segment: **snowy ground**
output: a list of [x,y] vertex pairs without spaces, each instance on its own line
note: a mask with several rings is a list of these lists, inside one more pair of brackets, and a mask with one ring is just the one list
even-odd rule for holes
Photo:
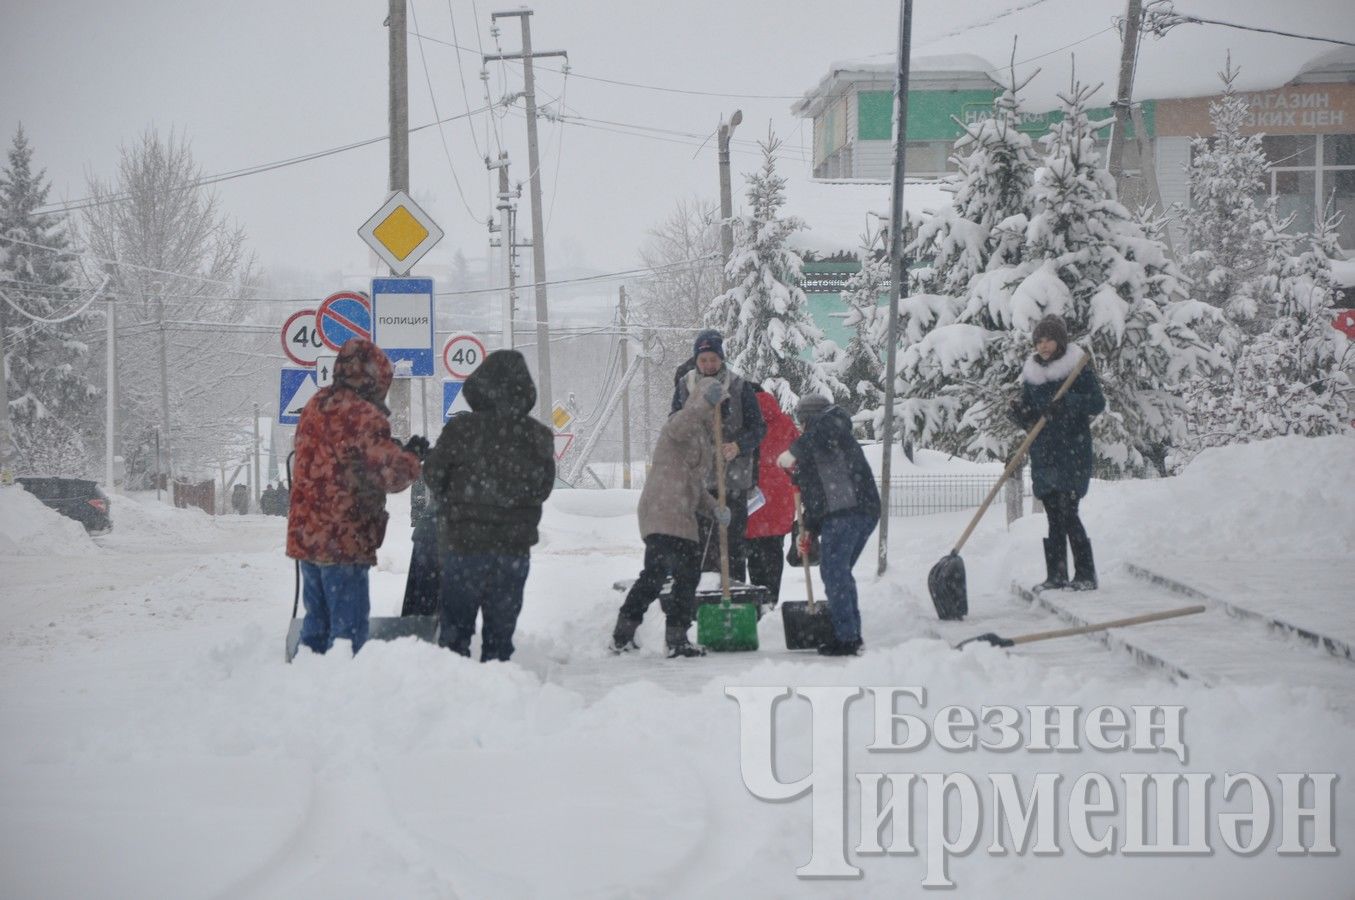
[[[873,543],[858,568],[868,651],[861,659],[831,661],[784,650],[779,615],[762,620],[760,653],[665,661],[657,608],[640,631],[641,654],[613,659],[603,648],[620,597],[609,586],[639,570],[634,491],[559,491],[548,504],[512,665],[483,666],[411,640],[371,645],[355,658],[301,656],[291,667],[281,661],[294,572],[282,553],[283,519],[172,510],[144,496],[113,498],[114,532],[94,540],[16,488],[0,490],[0,896],[11,897],[891,897],[918,894],[928,863],[927,808],[921,784],[914,791],[915,855],[861,856],[855,773],[967,773],[986,798],[975,848],[948,863],[959,897],[1350,897],[1355,879],[1351,747],[1355,742],[1355,664],[1219,612],[1119,633],[1157,648],[1195,676],[1184,680],[1086,636],[1002,650],[982,646],[954,652],[949,643],[988,630],[1010,635],[1063,626],[1056,614],[1016,598],[1008,585],[1038,580],[1043,517],[1025,517],[1009,529],[995,510],[964,548],[972,616],[963,623],[938,623],[926,595],[925,573],[963,530],[967,513],[892,520],[889,574],[875,577]],[[1091,620],[1193,602],[1133,577],[1127,564],[1160,566],[1256,605],[1283,605],[1275,580],[1227,578],[1245,566],[1291,575],[1308,626],[1348,635],[1355,625],[1348,561],[1355,557],[1355,438],[1280,441],[1206,454],[1175,480],[1096,484],[1084,507],[1106,589],[1056,601]],[[924,686],[927,721],[943,706],[982,707],[1184,705],[1185,762],[1164,752],[989,750],[872,753],[868,702],[853,705],[847,748],[847,860],[864,871],[861,880],[813,881],[795,877],[811,852],[811,799],[768,804],[745,789],[739,766],[739,706],[724,694],[727,685]],[[1073,845],[1061,805],[1057,855],[990,853],[994,814],[984,786],[993,772],[1060,774],[1064,792],[1081,773],[1212,772],[1209,856],[1126,855],[1087,856]],[[1335,856],[1281,856],[1279,772],[1336,773]],[[1277,819],[1265,849],[1250,857],[1227,850],[1216,829],[1223,773],[1254,772],[1269,785]],[[373,578],[374,614],[398,612],[409,548],[407,494],[391,500],[392,526]],[[776,727],[778,777],[795,780],[810,766],[808,703],[786,701]],[[803,582],[789,571],[782,597],[802,596]]]

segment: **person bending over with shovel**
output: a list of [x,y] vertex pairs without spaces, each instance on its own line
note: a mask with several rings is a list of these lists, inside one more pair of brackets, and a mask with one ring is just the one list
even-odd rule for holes
[[[668,658],[705,656],[705,650],[688,642],[688,631],[695,616],[695,595],[700,576],[702,546],[698,543],[698,512],[727,527],[731,518],[728,506],[719,506],[705,488],[706,475],[713,462],[713,419],[715,408],[727,398],[725,387],[713,377],[701,377],[687,397],[684,406],[665,423],[659,434],[637,510],[641,535],[645,544],[644,568],[622,603],[613,633],[612,650],[619,653],[639,648],[633,639],[644,615],[655,599],[660,598],[666,621],[665,634]],[[669,597],[659,597],[665,582],[671,576],[674,582]]]
[[[1036,324],[1032,334],[1035,351],[1023,366],[1020,397],[1010,401],[1010,417],[1021,427],[1030,430],[1046,411],[1049,419],[1030,447],[1031,473],[1034,494],[1044,505],[1048,520],[1048,536],[1043,545],[1048,577],[1035,590],[1059,589],[1092,590],[1098,588],[1091,543],[1078,513],[1078,504],[1088,491],[1093,462],[1090,420],[1105,410],[1105,399],[1089,360],[1063,397],[1051,403],[1062,382],[1069,377],[1086,351],[1069,343],[1067,327],[1058,315],[1047,315]],[[1073,580],[1068,581],[1067,548],[1070,544],[1075,568]]]
[[880,518],[881,504],[873,473],[854,437],[849,416],[823,396],[810,394],[800,399],[795,412],[803,433],[778,459],[778,465],[793,471],[792,476],[802,495],[805,528],[800,535],[800,552],[806,555],[813,533],[820,536],[820,563],[835,639],[818,647],[819,654],[830,656],[856,655],[863,646],[857,591],[852,569]]

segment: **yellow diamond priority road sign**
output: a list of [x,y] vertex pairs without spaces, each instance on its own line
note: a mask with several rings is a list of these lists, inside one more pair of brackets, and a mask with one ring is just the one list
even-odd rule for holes
[[443,232],[425,211],[420,208],[403,190],[392,193],[385,203],[358,231],[363,240],[388,264],[396,275],[405,275],[443,236]]

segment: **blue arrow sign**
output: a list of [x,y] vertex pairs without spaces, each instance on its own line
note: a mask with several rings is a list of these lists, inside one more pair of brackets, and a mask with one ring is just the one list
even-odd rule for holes
[[464,381],[446,380],[443,383],[443,412],[444,422],[448,421],[453,415],[464,412],[471,412],[470,407],[462,393]]
[[300,414],[305,405],[318,389],[315,369],[281,368],[278,423],[282,425],[294,425],[298,424]]
[[432,376],[434,368],[434,330],[433,315],[434,283],[432,278],[398,278],[382,277],[372,279],[372,305],[373,339],[391,361],[396,377]]

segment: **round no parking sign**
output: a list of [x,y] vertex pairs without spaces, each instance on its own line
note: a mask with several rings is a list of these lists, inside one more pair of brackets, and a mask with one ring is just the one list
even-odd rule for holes
[[485,344],[473,334],[465,332],[451,334],[444,345],[442,357],[446,370],[453,378],[463,380],[469,377],[482,363],[486,354]]

